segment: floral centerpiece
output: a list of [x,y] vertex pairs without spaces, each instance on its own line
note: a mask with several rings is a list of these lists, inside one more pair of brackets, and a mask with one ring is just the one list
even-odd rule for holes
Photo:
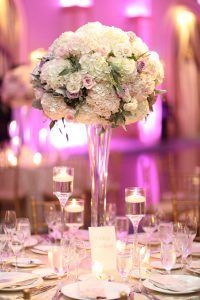
[[3,80],[1,93],[3,102],[7,103],[10,107],[15,108],[25,105],[31,106],[34,96],[33,88],[30,82],[30,74],[32,70],[33,66],[34,65],[21,65],[8,71],[5,75],[5,76]]
[[[32,73],[32,82],[35,89],[35,94],[36,98],[32,106],[43,110],[44,114],[51,119],[50,127],[54,126],[55,122],[60,119],[87,124],[88,126],[89,145],[92,177],[96,173],[97,179],[93,178],[92,195],[92,206],[96,208],[96,212],[94,213],[96,220],[92,223],[103,224],[103,213],[101,214],[105,208],[106,178],[104,178],[107,167],[109,142],[110,138],[110,127],[123,126],[144,119],[152,109],[153,104],[159,91],[156,86],[162,83],[164,75],[163,68],[158,56],[149,50],[146,44],[132,32],[125,32],[118,28],[105,26],[100,23],[96,22],[94,23],[89,23],[81,27],[75,32],[66,32],[56,39],[50,47],[47,54],[43,57]],[[97,202],[102,202],[99,215],[97,216]],[[103,188],[105,191],[95,192],[96,185],[99,189]]]

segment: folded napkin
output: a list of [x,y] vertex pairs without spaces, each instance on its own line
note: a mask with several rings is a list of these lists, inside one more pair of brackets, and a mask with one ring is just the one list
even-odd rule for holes
[[46,252],[47,253],[51,247],[51,245],[37,245],[39,246],[35,246],[33,249],[43,252]]
[[5,279],[0,279],[0,290],[6,287],[10,287],[16,285],[23,285],[23,283],[27,283],[30,279],[30,283],[33,280],[38,278],[39,277],[31,274],[26,274],[24,273],[23,275],[18,272],[19,273],[18,277],[16,274],[14,277],[11,271],[10,274],[6,274],[4,278]]
[[199,278],[195,278],[194,276],[189,276],[194,278],[193,282],[187,278],[189,277],[182,275],[180,279],[180,275],[151,275],[153,276],[149,277],[149,280],[158,284],[162,289],[161,285],[164,287],[162,288],[170,289],[177,292],[191,292],[199,289]]
[[92,279],[80,282],[79,283],[79,293],[81,298],[94,299],[95,299],[98,297],[102,297],[102,298],[106,297],[105,289],[104,284],[102,281],[95,279]]
[[192,261],[192,262],[189,267],[189,268],[194,269],[199,269],[200,271],[200,261]]

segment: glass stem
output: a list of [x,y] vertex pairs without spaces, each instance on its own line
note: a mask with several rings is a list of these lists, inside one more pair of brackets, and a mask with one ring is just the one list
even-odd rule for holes
[[64,226],[65,228],[64,215],[65,213],[64,208],[65,207],[61,206],[61,221],[62,225],[61,230],[61,239],[63,239],[64,235]]
[[15,257],[16,259],[16,263],[15,270],[17,273],[18,269],[18,266],[17,255]]
[[133,224],[134,232],[134,248],[136,249],[137,248],[138,240],[138,224]]

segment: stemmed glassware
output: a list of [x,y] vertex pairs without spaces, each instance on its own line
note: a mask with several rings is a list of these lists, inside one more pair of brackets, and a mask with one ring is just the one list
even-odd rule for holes
[[173,243],[162,243],[161,246],[161,262],[167,273],[170,274],[170,272],[173,266],[175,265],[176,261],[176,249]]
[[138,232],[138,227],[139,223],[144,216],[145,214],[146,198],[144,189],[139,187],[131,187],[125,189],[125,196],[126,212],[126,216],[128,217],[132,224],[134,229],[134,246],[136,249],[138,240],[137,236]]
[[127,249],[127,248],[122,251],[117,252],[117,269],[119,273],[120,276],[124,282],[126,282],[129,275],[131,271],[132,267],[132,257],[133,259],[132,253],[132,249],[130,248]]
[[72,238],[76,236],[77,233],[79,228],[84,225],[84,200],[80,199],[76,199],[75,198],[68,200],[68,201],[65,207],[65,215],[66,225],[68,226],[69,230],[69,234]]
[[64,209],[69,198],[72,195],[73,189],[74,169],[69,167],[62,166],[58,166],[53,168],[53,192],[55,195],[59,200],[61,207],[61,211],[62,231],[62,238],[63,236],[65,223],[64,220],[64,216],[65,212]]
[[3,256],[3,251],[7,241],[7,237],[6,234],[2,233],[1,229],[0,232],[0,272],[2,269],[3,262],[2,264],[3,258],[2,258]]
[[23,234],[23,250],[25,249],[26,243],[29,239],[31,235],[31,227],[30,222],[28,218],[17,218],[17,222],[16,229],[17,231],[21,231]]
[[147,236],[147,243],[151,241],[150,240],[152,236],[152,234],[156,231],[158,226],[158,222],[157,217],[153,214],[148,214],[142,219],[141,223],[142,221],[142,227],[145,232],[146,232]]
[[161,242],[162,243],[163,243],[167,244],[172,242],[173,240],[174,234],[174,230],[173,223],[169,222],[163,222],[159,224],[158,229],[159,238]]
[[24,235],[22,231],[15,230],[17,231],[12,232],[10,244],[10,246],[15,256],[16,261],[15,262],[15,268],[16,272],[18,270],[17,265],[18,267],[17,259],[20,253],[23,248],[24,240]]
[[11,238],[11,236],[14,231],[15,231],[17,223],[16,215],[15,211],[11,210],[7,210],[5,214],[4,223],[4,229],[5,233],[8,235],[9,241]]
[[127,217],[125,216],[117,216],[115,219],[115,225],[116,235],[117,239],[122,241],[126,241],[127,237],[128,237],[129,225],[129,221]]
[[50,203],[46,203],[48,204],[45,204],[44,217],[48,227],[48,236],[50,236],[50,231],[53,227],[53,225],[57,216],[56,208],[55,204]]

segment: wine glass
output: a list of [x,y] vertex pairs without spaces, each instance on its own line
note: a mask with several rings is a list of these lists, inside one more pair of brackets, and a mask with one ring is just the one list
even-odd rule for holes
[[65,208],[65,215],[66,225],[68,226],[69,230],[69,234],[71,237],[75,236],[81,226],[83,226],[84,222],[84,200],[80,199],[76,199],[75,198],[68,200],[68,201]]
[[138,271],[139,283],[138,283],[133,287],[137,290],[141,291],[142,287],[142,278],[141,274],[142,270],[142,267],[145,261],[145,260],[149,260],[150,253],[147,246],[146,245],[140,246],[142,245],[137,245],[137,247],[134,247],[133,252],[133,265]]
[[129,249],[125,249],[124,251],[117,252],[117,269],[120,275],[120,276],[124,282],[126,282],[129,275],[131,271],[132,267],[132,250],[130,247]]
[[68,200],[71,195],[73,191],[73,185],[74,173],[74,169],[69,167],[61,166],[57,167],[54,167],[53,170],[53,192],[55,195],[59,200],[61,206],[61,210],[62,214],[61,213],[62,225],[62,236],[63,238],[64,228],[64,209]]
[[157,230],[158,222],[157,217],[153,214],[149,214],[145,215],[145,216],[141,222],[142,222],[142,227],[145,232],[147,236],[147,243],[151,241],[150,240],[152,236],[153,233]]
[[67,270],[67,267],[65,259],[64,248],[62,245],[55,245],[51,247],[50,254],[51,260],[51,264],[53,268],[55,273],[57,274],[58,278],[57,290],[55,296],[51,299],[57,299],[57,297],[56,297],[61,289],[62,285],[61,278],[63,277]]
[[24,240],[23,249],[24,247],[23,251],[25,249],[25,245],[28,240],[30,239],[31,235],[31,227],[30,222],[28,218],[17,218],[17,223],[16,227],[17,231],[19,231],[23,232],[23,242]]
[[129,221],[127,217],[125,216],[117,216],[115,219],[115,227],[117,239],[126,241],[128,235],[129,225]]
[[56,218],[56,208],[55,204],[50,203],[46,203],[48,204],[45,204],[44,217],[48,227],[48,236],[50,236],[50,231],[52,228]]
[[1,231],[0,233],[0,271],[2,271],[3,261],[3,251],[7,241],[7,237],[6,234],[2,233]]
[[174,231],[173,223],[169,222],[163,222],[159,224],[158,228],[158,232],[161,243],[165,243],[166,244],[171,243],[173,241]]
[[11,234],[15,231],[16,227],[16,215],[15,211],[11,210],[7,210],[5,214],[4,223],[4,229],[6,234],[8,235],[10,241],[11,237]]
[[177,232],[176,232],[174,240],[175,241],[175,245],[177,250],[181,255],[181,262],[182,268],[184,268],[186,263],[187,263],[187,258],[190,254],[192,250],[192,244],[193,240],[187,230],[187,228],[183,227]]
[[167,273],[170,274],[170,272],[173,266],[175,265],[176,261],[176,249],[174,244],[172,243],[161,243],[161,262]]
[[17,265],[18,267],[17,259],[20,253],[23,248],[24,240],[24,235],[22,231],[17,230],[13,232],[12,232],[10,244],[10,246],[15,256],[15,268],[16,272],[18,270]]
[[86,257],[86,247],[84,241],[80,240],[73,240],[72,242],[72,246],[74,249],[74,255],[75,255],[74,259],[76,271],[76,276],[75,280],[78,281],[79,271],[79,267],[81,263]]
[[138,246],[137,245],[138,238],[137,237],[138,231],[138,227],[139,223],[144,216],[145,214],[145,212],[146,198],[144,189],[139,187],[131,187],[125,189],[125,196],[126,212],[126,216],[128,217],[132,224],[134,229],[134,247]]

